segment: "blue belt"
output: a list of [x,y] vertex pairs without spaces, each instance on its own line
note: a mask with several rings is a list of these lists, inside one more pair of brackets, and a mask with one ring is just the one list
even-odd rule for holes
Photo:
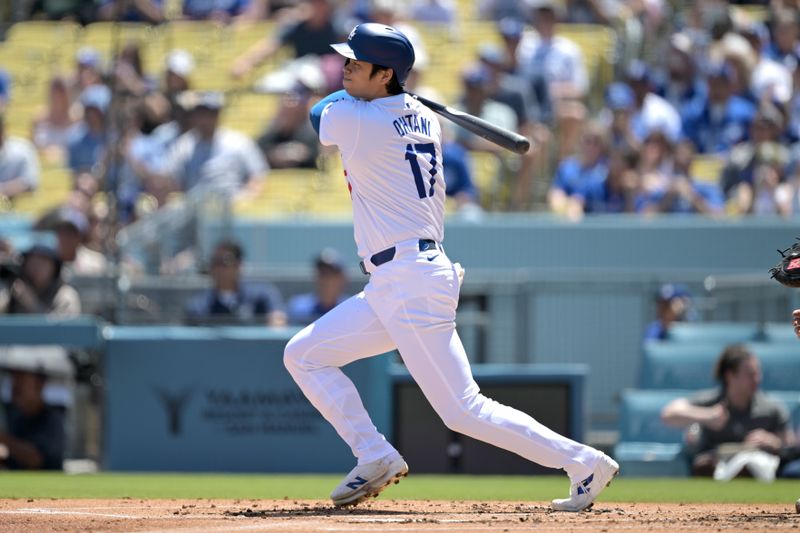
[[[377,267],[390,261],[393,259],[396,253],[396,247],[392,246],[375,254],[370,257],[370,262]],[[428,239],[420,239],[418,242],[419,251],[422,252],[433,249],[441,249],[434,240]],[[363,261],[360,261],[359,266],[364,274],[369,275],[366,269]]]

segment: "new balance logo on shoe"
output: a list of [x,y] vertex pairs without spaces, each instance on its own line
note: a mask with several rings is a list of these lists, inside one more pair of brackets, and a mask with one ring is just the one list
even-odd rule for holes
[[345,485],[352,490],[354,490],[367,483],[367,480],[364,479],[359,476],[357,476],[354,481],[350,482]]
[[577,493],[579,494],[590,493],[590,489],[589,487],[594,477],[594,473],[580,483],[577,488]]

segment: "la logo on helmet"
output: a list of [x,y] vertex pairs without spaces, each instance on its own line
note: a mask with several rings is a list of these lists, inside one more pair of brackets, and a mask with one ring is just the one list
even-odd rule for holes
[[348,40],[352,40],[357,31],[357,27],[355,27],[350,33],[348,37]]

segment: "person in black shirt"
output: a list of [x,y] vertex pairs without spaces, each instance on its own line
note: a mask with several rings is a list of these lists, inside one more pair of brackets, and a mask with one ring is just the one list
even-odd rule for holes
[[286,324],[286,316],[281,295],[277,288],[269,284],[246,283],[241,280],[241,270],[243,254],[241,247],[237,243],[230,241],[223,241],[216,246],[210,261],[210,274],[213,284],[212,288],[190,300],[186,306],[186,319],[189,324],[196,325],[257,325],[282,326]]
[[306,0],[301,7],[301,15],[299,21],[291,23],[278,30],[275,36],[269,36],[258,42],[234,61],[231,71],[232,76],[237,79],[245,77],[254,69],[276,53],[283,46],[293,47],[295,59],[310,55],[324,56],[337,54],[330,48],[330,44],[342,40],[343,35],[338,31],[333,22],[333,9],[332,0]]
[[65,425],[65,413],[63,408],[46,404],[42,393],[47,378],[44,374],[35,372],[14,370],[11,373],[11,398],[9,403],[5,404],[5,430],[0,430],[0,467],[11,469],[23,469],[34,470],[38,469],[57,470],[62,468],[66,440]]
[[793,445],[795,440],[789,422],[789,413],[783,405],[760,390],[761,374],[759,359],[744,345],[730,345],[723,351],[715,366],[715,376],[721,385],[717,390],[702,391],[690,397],[675,399],[664,407],[661,414],[662,421],[667,425],[683,427],[696,427],[698,431],[689,433],[688,443],[692,456],[692,470],[695,475],[712,475],[719,459],[719,446],[733,443],[740,444],[745,448],[758,449],[777,456],[782,448]]

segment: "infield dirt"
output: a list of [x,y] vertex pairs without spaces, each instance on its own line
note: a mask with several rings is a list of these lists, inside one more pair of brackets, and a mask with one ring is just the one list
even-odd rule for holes
[[13,499],[0,501],[0,532],[57,532],[79,531],[200,533],[236,531],[343,532],[381,531],[392,532],[455,531],[600,531],[766,531],[800,528],[800,514],[795,513],[793,501],[784,505],[703,504],[599,503],[592,510],[580,513],[559,513],[551,511],[544,502],[470,502],[377,500],[348,509],[336,509],[326,502],[307,500],[79,500]]

